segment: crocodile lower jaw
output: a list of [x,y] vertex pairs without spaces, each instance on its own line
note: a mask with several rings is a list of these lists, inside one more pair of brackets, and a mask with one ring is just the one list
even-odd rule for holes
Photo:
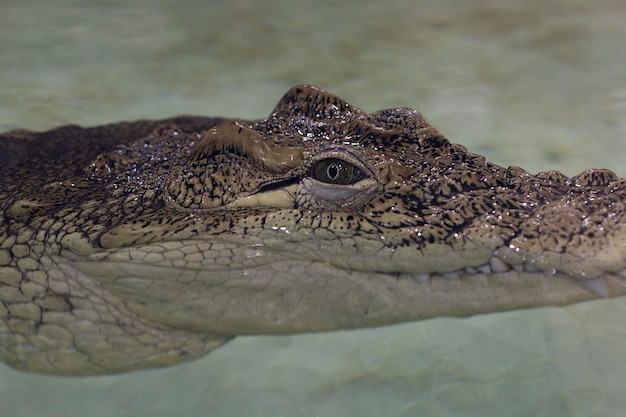
[[[412,278],[421,283],[425,283],[430,282],[434,279],[438,279],[457,280],[485,274],[494,274],[505,273],[513,270],[518,272],[533,273],[541,273],[549,277],[554,277],[558,272],[554,269],[549,269],[545,270],[541,268],[534,262],[518,263],[515,264],[506,262],[496,256],[492,256],[486,263],[473,267],[467,267],[451,271],[443,272],[425,273],[411,274]],[[583,278],[567,275],[574,281],[598,296],[605,298],[612,296],[607,282],[606,275],[602,275],[592,278]],[[623,287],[626,288],[626,268],[618,271],[612,271],[611,274],[618,277],[623,277]]]

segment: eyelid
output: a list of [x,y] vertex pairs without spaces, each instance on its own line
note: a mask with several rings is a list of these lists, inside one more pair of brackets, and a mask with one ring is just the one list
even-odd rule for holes
[[316,163],[325,159],[339,159],[351,164],[363,174],[363,177],[372,177],[373,174],[370,168],[365,164],[358,157],[348,150],[341,148],[328,148],[320,151],[313,157],[310,163],[309,170],[313,168]]

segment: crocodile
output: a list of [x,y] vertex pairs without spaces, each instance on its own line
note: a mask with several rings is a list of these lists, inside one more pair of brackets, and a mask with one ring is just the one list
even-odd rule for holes
[[403,107],[368,113],[332,94],[307,84],[290,88],[266,119],[252,121],[190,116],[112,124],[94,127],[64,126],[43,133],[17,129],[0,135],[0,359],[12,367],[33,372],[80,375],[113,373],[168,365],[202,356],[241,334],[290,334],[377,326],[443,316],[460,317],[506,310],[563,305],[626,294],[626,181],[609,170],[591,169],[571,178],[554,170],[533,175],[516,166],[504,168],[447,140],[416,110]]

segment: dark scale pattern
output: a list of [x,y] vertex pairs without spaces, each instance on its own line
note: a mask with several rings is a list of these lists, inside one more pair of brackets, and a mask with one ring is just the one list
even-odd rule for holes
[[[447,140],[415,109],[389,109],[370,114],[318,88],[300,85],[287,92],[267,119],[251,122],[190,117],[116,124],[92,128],[67,126],[41,133],[17,131],[0,135],[0,333],[0,359],[21,368],[62,373],[99,373],[166,364],[199,355],[228,340],[197,329],[209,320],[180,312],[164,318],[162,310],[178,311],[175,297],[192,289],[188,309],[201,304],[200,284],[189,287],[179,283],[194,279],[197,270],[234,271],[232,286],[246,296],[246,288],[238,279],[250,279],[257,287],[280,277],[295,281],[303,277],[315,281],[295,260],[328,273],[331,267],[343,269],[353,279],[359,271],[405,274],[443,273],[485,263],[491,255],[533,263],[539,268],[592,277],[624,268],[626,237],[626,183],[608,170],[589,170],[571,179],[555,171],[532,175],[518,167],[502,168]],[[90,256],[105,260],[111,253],[128,262],[169,262],[168,289],[160,292],[153,281],[136,290],[138,277],[122,275],[119,281],[88,264],[84,272],[72,268],[71,262]],[[326,158],[343,160],[361,173],[347,184],[330,184],[315,177],[313,165]],[[254,330],[252,307],[258,300],[241,301],[243,327]],[[280,263],[259,255],[264,251],[280,255]],[[273,307],[286,296],[282,289],[268,304]],[[294,292],[298,305],[313,294]],[[224,311],[241,302],[235,298],[222,303]],[[316,291],[326,282],[317,282]]]
[[[172,363],[186,356],[197,356],[225,341],[207,336],[196,337],[173,329],[167,329],[138,317],[117,298],[103,291],[97,283],[68,269],[66,264],[53,258],[88,251],[100,244],[100,235],[123,222],[147,225],[151,222],[150,216],[163,208],[160,186],[163,176],[151,176],[156,165],[166,170],[179,145],[175,143],[156,151],[164,136],[173,137],[173,132],[196,132],[219,123],[219,119],[180,117],[161,121],[142,121],[91,128],[69,126],[42,133],[19,131],[0,135],[1,158],[7,161],[0,166],[0,210],[4,216],[0,228],[0,359],[19,368],[45,372],[83,374],[121,371],[146,366],[146,360],[154,365]],[[86,246],[65,247],[67,242],[76,241],[77,235],[85,239]]]

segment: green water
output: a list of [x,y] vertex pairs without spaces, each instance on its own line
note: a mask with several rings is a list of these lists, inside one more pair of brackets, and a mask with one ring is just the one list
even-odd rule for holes
[[[626,6],[618,1],[465,1],[461,0],[274,1],[85,1],[3,0],[0,10],[0,130],[19,128],[43,129],[66,123],[94,124],[145,117],[154,118],[186,113],[252,118],[266,116],[283,93],[296,82],[322,86],[370,112],[384,107],[416,106],[448,137],[502,165],[519,165],[533,172],[557,168],[572,176],[588,167],[607,167],[625,177],[626,133]],[[546,309],[482,316],[463,320],[441,319],[368,330],[288,337],[242,337],[199,361],[169,368],[108,377],[63,378],[24,374],[0,365],[0,415],[5,416],[399,416],[617,416],[626,409],[626,300],[616,298],[559,309]]]

